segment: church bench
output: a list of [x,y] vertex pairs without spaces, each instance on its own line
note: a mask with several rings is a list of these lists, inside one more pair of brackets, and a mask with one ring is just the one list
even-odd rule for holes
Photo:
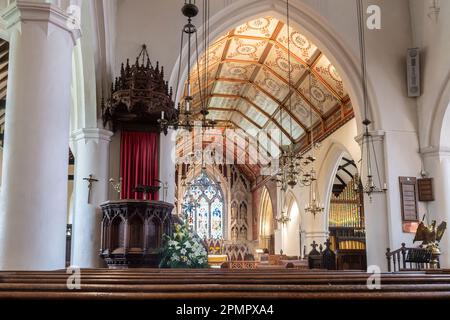
[[450,298],[450,286],[416,285],[384,285],[381,290],[369,291],[365,285],[331,286],[327,284],[317,285],[286,285],[281,287],[277,285],[259,285],[261,286],[239,284],[235,285],[181,285],[175,286],[171,285],[153,286],[115,286],[83,285],[81,290],[70,291],[63,285],[10,285],[0,284],[0,298],[31,299],[58,299],[62,298],[67,299],[186,299],[205,298],[209,299],[220,298],[278,298],[327,299],[334,299],[338,298],[347,299],[380,299],[393,298],[397,299],[406,298]]
[[[292,269],[256,269],[254,270],[222,270],[218,271],[200,270],[185,270],[174,272],[170,270],[166,270],[154,272],[117,271],[97,271],[81,270],[82,279],[88,281],[193,281],[210,280],[217,281],[222,279],[234,281],[257,280],[262,279],[266,281],[278,281],[282,280],[297,281],[365,281],[369,274],[362,272],[331,272],[318,270],[310,271],[303,271]],[[48,280],[65,281],[70,276],[62,271],[60,272],[0,272],[0,282],[17,281],[44,281]],[[394,273],[382,275],[382,281],[397,280],[402,280],[419,281],[423,279],[427,281],[438,280],[447,281],[450,279],[448,271],[440,270],[439,271]]]

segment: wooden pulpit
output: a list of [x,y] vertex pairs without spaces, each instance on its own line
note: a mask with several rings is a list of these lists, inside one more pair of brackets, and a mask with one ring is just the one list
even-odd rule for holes
[[133,268],[158,267],[160,260],[160,251],[163,244],[164,235],[172,235],[174,222],[172,215],[173,205],[165,202],[157,201],[129,200],[121,200],[117,201],[109,201],[101,205],[103,214],[101,230],[101,250],[100,255],[105,261],[109,268]]

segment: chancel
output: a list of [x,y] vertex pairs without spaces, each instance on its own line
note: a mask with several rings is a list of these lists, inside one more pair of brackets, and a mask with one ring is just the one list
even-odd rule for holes
[[[128,299],[239,298],[446,298],[450,296],[450,235],[445,229],[450,218],[450,1],[406,0],[389,1],[375,0],[175,0],[155,1],[133,0],[17,0],[0,0],[0,298]],[[81,290],[66,289],[69,267],[81,274]],[[208,316],[215,310],[206,307],[182,305],[178,312]],[[376,291],[366,284],[374,269],[379,270],[382,284]]]

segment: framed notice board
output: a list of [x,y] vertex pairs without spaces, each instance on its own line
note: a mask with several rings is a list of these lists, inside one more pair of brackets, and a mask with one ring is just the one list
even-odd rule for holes
[[419,201],[424,202],[430,202],[436,200],[434,199],[433,184],[433,178],[423,178],[417,180],[418,188],[418,195]]
[[417,192],[417,179],[414,177],[399,177],[400,192],[401,198],[401,202],[402,220],[405,222],[418,221],[419,219],[418,215]]

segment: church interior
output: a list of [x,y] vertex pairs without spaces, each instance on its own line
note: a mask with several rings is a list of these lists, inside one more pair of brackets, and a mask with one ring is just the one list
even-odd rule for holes
[[440,0],[73,0],[1,0],[0,10],[0,299],[84,299],[293,298],[303,299],[358,298],[450,298],[450,236],[445,227],[450,215],[450,1]]

